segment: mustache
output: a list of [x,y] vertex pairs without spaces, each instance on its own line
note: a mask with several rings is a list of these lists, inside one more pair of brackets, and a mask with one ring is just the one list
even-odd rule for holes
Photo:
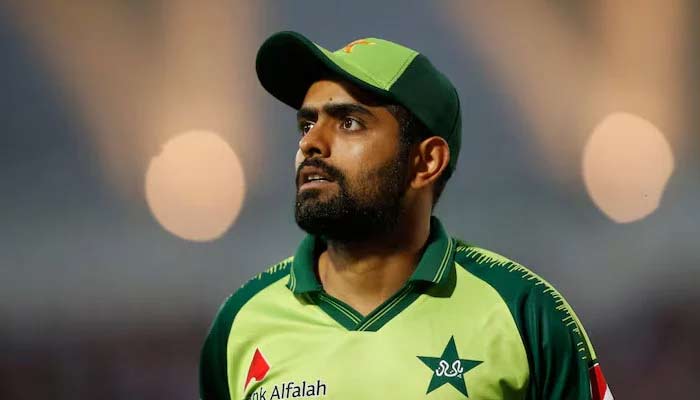
[[298,187],[299,180],[301,171],[302,168],[307,166],[311,167],[315,167],[323,171],[328,177],[339,184],[342,184],[344,181],[344,176],[342,172],[337,168],[327,164],[320,159],[313,158],[311,159],[306,159],[299,164],[296,171],[296,177],[295,181]]

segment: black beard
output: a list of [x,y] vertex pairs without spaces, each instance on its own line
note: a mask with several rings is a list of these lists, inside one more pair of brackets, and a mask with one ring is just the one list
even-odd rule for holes
[[339,187],[338,194],[327,200],[320,200],[321,192],[317,189],[308,189],[300,193],[296,192],[295,219],[300,228],[310,234],[320,236],[327,240],[342,242],[361,242],[391,232],[397,226],[402,209],[402,200],[408,186],[407,155],[400,154],[397,158],[375,170],[368,172],[356,181],[367,186],[351,191],[343,173],[318,159],[305,160],[300,166],[314,166],[322,169]]

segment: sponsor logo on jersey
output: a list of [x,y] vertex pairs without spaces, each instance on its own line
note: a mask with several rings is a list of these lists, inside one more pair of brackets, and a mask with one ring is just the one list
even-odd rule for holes
[[463,359],[459,357],[454,337],[451,337],[440,357],[418,356],[418,359],[433,371],[426,394],[435,390],[446,384],[450,385],[465,396],[469,397],[464,374],[482,363],[482,361]]
[[293,399],[312,398],[325,397],[327,393],[327,385],[319,379],[315,383],[304,380],[300,382],[290,381],[277,384],[270,389],[261,386],[247,397],[247,400],[266,400]]
[[247,376],[245,382],[244,387],[244,391],[248,386],[249,384],[254,378],[256,382],[261,382],[267,375],[270,369],[270,365],[266,359],[263,355],[259,348],[256,348],[253,358],[249,367]]
[[600,367],[599,363],[595,363],[589,370],[589,374],[591,387],[592,400],[614,400],[614,399],[607,383]]

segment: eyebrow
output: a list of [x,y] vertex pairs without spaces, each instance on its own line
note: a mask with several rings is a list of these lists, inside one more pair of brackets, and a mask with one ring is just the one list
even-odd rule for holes
[[318,116],[318,112],[317,109],[309,107],[301,107],[297,112],[297,120],[301,121],[302,120],[313,121],[317,120]]
[[[323,112],[334,118],[338,119],[351,114],[359,114],[376,119],[376,117],[368,108],[356,103],[328,103],[323,106]],[[318,117],[318,109],[310,107],[303,107],[297,111],[297,120],[304,120],[315,121]]]

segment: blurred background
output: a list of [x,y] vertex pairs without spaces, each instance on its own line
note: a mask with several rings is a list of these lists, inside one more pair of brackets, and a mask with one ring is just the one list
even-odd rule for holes
[[463,147],[460,162],[436,211],[453,235],[519,261],[546,278],[567,297],[588,330],[616,399],[690,398],[695,388],[700,347],[693,343],[700,326],[700,209],[700,112],[700,4],[691,0],[638,0],[480,2],[276,1],[38,1],[4,0],[0,5],[0,337],[0,399],[197,399],[197,365],[200,346],[220,303],[251,276],[291,254],[303,235],[293,221],[293,159],[298,139],[294,113],[263,91],[254,73],[254,58],[259,44],[274,31],[298,30],[326,48],[336,49],[357,38],[376,36],[403,43],[427,55],[457,86],[463,105]]

